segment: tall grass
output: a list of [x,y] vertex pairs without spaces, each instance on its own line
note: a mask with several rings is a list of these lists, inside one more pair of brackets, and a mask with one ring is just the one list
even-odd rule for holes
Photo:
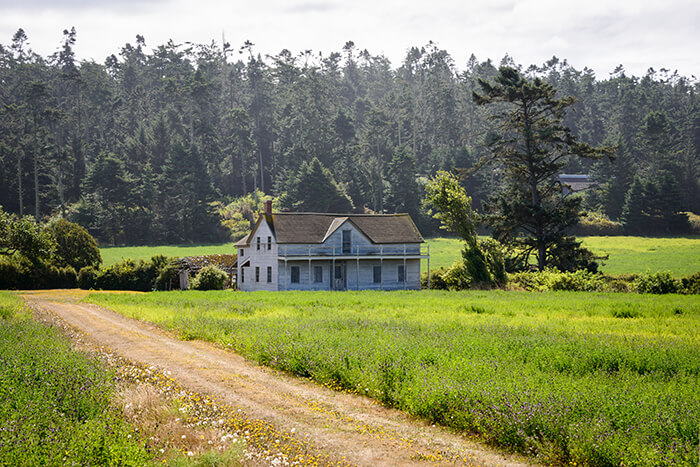
[[333,386],[361,393],[419,416],[481,436],[490,442],[535,456],[542,462],[602,465],[697,465],[700,422],[700,299],[693,296],[656,296],[560,292],[537,294],[513,292],[362,292],[281,292],[275,293],[191,292],[157,293],[136,296],[91,294],[87,300],[176,331],[185,339],[205,339],[225,345],[255,360]]
[[0,293],[0,465],[143,465],[153,458],[134,437],[135,433],[110,407],[112,389],[110,376],[85,356],[72,351],[64,338],[48,327],[33,321],[23,312],[20,300],[6,292]]

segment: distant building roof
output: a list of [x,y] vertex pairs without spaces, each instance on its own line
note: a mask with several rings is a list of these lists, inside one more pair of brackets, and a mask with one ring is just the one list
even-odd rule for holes
[[[423,243],[423,238],[408,214],[338,214],[282,212],[265,216],[274,233],[277,243],[285,244],[306,243],[322,243],[346,221],[351,223],[373,243],[377,244],[400,243]],[[261,216],[250,234],[235,243],[237,247],[244,247],[249,245],[250,241],[263,217]]]
[[564,186],[564,194],[571,192],[577,192],[582,191],[589,188],[597,183],[592,181],[588,175],[582,174],[561,174],[558,176],[559,182]]

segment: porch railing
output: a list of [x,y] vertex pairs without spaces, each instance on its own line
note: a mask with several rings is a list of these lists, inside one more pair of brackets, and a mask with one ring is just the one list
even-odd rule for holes
[[278,257],[285,257],[353,257],[411,256],[418,256],[425,257],[429,256],[429,244],[393,244],[391,245],[368,246],[362,245],[348,246],[334,246],[330,247],[326,246],[302,245],[278,245]]

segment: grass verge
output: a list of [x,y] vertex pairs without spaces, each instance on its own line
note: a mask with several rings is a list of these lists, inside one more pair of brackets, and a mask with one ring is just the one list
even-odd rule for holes
[[113,391],[109,374],[101,369],[95,362],[72,350],[66,340],[53,329],[33,321],[23,310],[19,298],[4,292],[0,292],[0,385],[0,465],[145,465],[154,458],[134,436],[133,427],[123,421],[110,404]]

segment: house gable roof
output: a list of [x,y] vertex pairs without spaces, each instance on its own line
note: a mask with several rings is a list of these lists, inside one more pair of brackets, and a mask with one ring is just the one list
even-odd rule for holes
[[[275,236],[277,244],[321,244],[334,232],[346,222],[350,222],[374,244],[409,243],[424,243],[423,238],[408,214],[340,214],[279,212],[266,219]],[[234,246],[241,247],[248,247],[263,218],[262,214],[253,228],[251,233],[237,242]]]
[[277,243],[323,243],[329,236],[346,222],[350,222],[373,243],[377,244],[388,243],[420,243],[424,241],[408,214],[375,215],[371,214],[334,214],[312,213],[283,213],[273,213],[272,220],[274,226]]

